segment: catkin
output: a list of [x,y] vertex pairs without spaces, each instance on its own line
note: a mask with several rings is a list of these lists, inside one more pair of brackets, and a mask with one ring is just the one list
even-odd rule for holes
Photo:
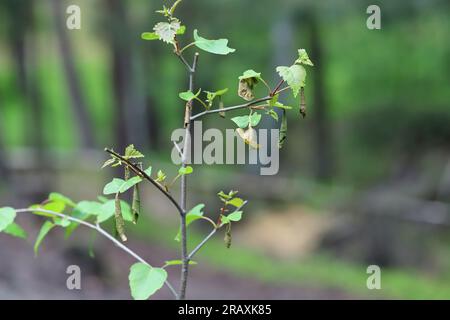
[[133,189],[132,209],[133,219],[133,223],[136,224],[138,220],[140,213],[140,197],[138,184],[136,184]]
[[304,119],[306,116],[306,102],[305,98],[304,87],[302,87],[300,93],[300,113]]
[[119,193],[117,193],[115,199],[115,223],[116,231],[119,236],[123,242],[127,241],[127,238],[125,234],[125,225],[122,214],[121,206],[120,202]]
[[230,248],[231,246],[232,241],[231,230],[231,224],[228,224],[227,228],[226,229],[224,240],[226,248]]
[[287,118],[286,111],[287,110],[283,109],[281,123],[279,139],[278,146],[281,149],[287,137]]

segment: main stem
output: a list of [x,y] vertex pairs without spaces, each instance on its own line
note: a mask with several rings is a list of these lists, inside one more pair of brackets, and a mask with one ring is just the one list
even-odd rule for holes
[[[187,175],[182,175],[181,180],[181,189],[180,204],[183,212],[180,216],[181,234],[181,239],[182,247],[181,249],[182,261],[180,288],[178,299],[185,300],[188,275],[189,259],[187,248],[186,208],[187,190]],[[189,153],[190,153],[191,145],[190,133],[192,105],[193,101],[192,101],[186,105],[185,119],[190,119],[186,124],[184,144],[182,156],[182,167],[186,167]],[[199,53],[195,53],[193,64],[189,71],[189,89],[192,93],[194,90],[194,77],[196,70]]]

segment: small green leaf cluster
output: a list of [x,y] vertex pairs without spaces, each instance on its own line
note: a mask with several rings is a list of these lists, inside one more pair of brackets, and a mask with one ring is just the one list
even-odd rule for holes
[[[231,119],[238,127],[236,131],[246,144],[253,148],[258,148],[256,131],[254,129],[261,120],[261,115],[253,112],[256,110],[264,110],[266,115],[268,115],[278,122],[279,120],[279,114],[273,109],[277,108],[281,110],[282,117],[280,127],[280,133],[279,148],[281,148],[287,136],[287,110],[294,109],[290,106],[285,105],[279,101],[279,93],[287,89],[291,89],[295,98],[301,93],[300,105],[299,110],[303,117],[306,115],[306,106],[304,96],[304,88],[306,85],[306,71],[303,65],[314,66],[304,48],[297,51],[299,56],[295,61],[293,65],[289,67],[281,66],[277,67],[276,70],[281,78],[279,86],[272,90],[260,73],[250,69],[245,71],[242,75],[238,77],[239,82],[238,89],[238,95],[245,100],[250,101],[255,99],[254,90],[255,86],[260,82],[264,84],[269,90],[269,95],[270,99],[266,99],[266,103],[258,106],[250,106],[249,116],[238,116]],[[279,87],[283,82],[287,83],[287,87],[280,89]]]
[[174,13],[176,9],[181,2],[181,0],[179,0],[174,3],[170,9],[164,6],[162,10],[156,11],[161,14],[168,20],[163,22],[158,22],[154,27],[152,32],[146,32],[142,33],[141,38],[145,40],[160,40],[166,43],[173,45],[176,53],[180,54],[189,47],[194,46],[204,51],[219,55],[226,55],[235,52],[235,49],[228,47],[228,39],[223,39],[211,40],[200,36],[196,28],[193,32],[193,40],[195,40],[184,47],[181,50],[177,39],[177,35],[182,35],[186,32],[186,27],[182,25],[179,19],[174,16]]

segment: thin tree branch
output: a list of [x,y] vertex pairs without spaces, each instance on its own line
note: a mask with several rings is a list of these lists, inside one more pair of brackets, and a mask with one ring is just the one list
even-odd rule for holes
[[214,113],[225,112],[251,107],[251,106],[259,104],[259,103],[271,100],[273,98],[270,96],[266,96],[266,97],[255,100],[252,101],[247,103],[228,107],[225,108],[208,110],[204,111],[193,116],[191,116],[190,120],[193,121],[197,119],[206,115]]
[[122,162],[124,162],[134,173],[142,178],[144,178],[150,182],[168,198],[178,210],[181,216],[185,214],[185,209],[183,209],[180,205],[173,197],[170,193],[166,191],[163,187],[140,168],[127,159],[126,159],[117,153],[112,150],[105,148],[106,153],[107,152],[118,159]]
[[[152,266],[141,257],[129,248],[122,243],[116,239],[110,234],[100,227],[98,223],[95,225],[80,219],[75,218],[61,213],[55,212],[49,210],[41,209],[36,208],[36,209],[27,208],[25,209],[15,209],[16,213],[26,213],[39,212],[49,214],[56,216],[78,223],[94,230],[98,232],[111,241],[117,246],[127,253],[140,262],[152,267]],[[178,296],[172,285],[166,280],[165,283],[166,285],[174,295],[176,297]]]
[[281,79],[273,91],[270,92],[272,93],[268,94],[272,97],[276,95],[277,93],[277,92],[281,86],[284,82],[284,79]]
[[190,65],[184,57],[181,52],[177,52],[175,51],[176,56],[180,59],[180,60],[186,67],[190,73],[193,73],[194,72],[194,68]]
[[289,89],[290,87],[288,86],[281,89],[279,89],[279,88],[284,81],[282,81],[279,85],[274,93],[268,96],[255,100],[251,101],[247,103],[228,107],[217,109],[207,110],[190,117],[190,120],[193,121],[199,118],[209,114],[218,113],[247,108],[251,107],[260,103],[263,102],[271,100],[273,97]]
[[192,42],[190,43],[184,47],[180,50],[180,54],[181,54],[187,49],[195,45],[195,42]]
[[190,254],[189,253],[188,259],[191,260],[194,256],[206,243],[213,235],[217,232],[218,228],[214,228],[198,245],[194,248]]
[[[178,299],[183,300],[185,299],[188,275],[189,262],[187,249],[186,210],[187,188],[187,175],[182,175],[181,180],[181,189],[180,202],[183,213],[180,217],[181,233],[181,251],[182,261],[181,274],[180,287]],[[187,156],[190,151],[191,146],[190,139],[191,110],[192,104],[186,104],[186,114],[189,121],[186,125],[185,132],[185,136],[182,159],[182,166],[184,169],[187,165]],[[197,67],[199,55],[196,51],[194,57],[192,67],[189,74],[189,89],[192,93],[194,90],[194,77]]]

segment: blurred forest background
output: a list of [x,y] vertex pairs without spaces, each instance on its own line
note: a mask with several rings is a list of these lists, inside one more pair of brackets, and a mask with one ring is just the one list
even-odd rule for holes
[[[259,72],[274,85],[278,79],[274,67],[292,62],[299,48],[306,48],[315,66],[310,72],[306,91],[309,113],[305,120],[290,116],[288,138],[281,152],[280,174],[260,177],[253,168],[244,166],[196,166],[190,180],[189,207],[204,201],[208,212],[219,205],[214,193],[221,190],[238,189],[242,197],[250,200],[242,224],[234,229],[232,249],[226,249],[220,235],[199,256],[199,265],[193,267],[187,295],[192,298],[256,298],[285,299],[318,298],[450,298],[450,3],[445,0],[383,1],[313,0],[192,0],[183,2],[176,14],[188,28],[181,41],[189,43],[195,28],[206,38],[228,38],[236,53],[224,57],[201,53],[196,85],[207,90],[230,88],[224,105],[238,104],[237,77],[250,68]],[[166,44],[140,40],[140,33],[151,30],[162,17],[154,11],[171,2],[152,0],[0,0],[0,206],[25,206],[42,201],[50,191],[58,191],[78,200],[95,198],[116,172],[99,168],[107,157],[102,151],[105,146],[120,150],[131,143],[145,152],[147,161],[171,174],[177,172],[170,159],[170,132],[182,126],[184,105],[177,95],[187,87],[186,71]],[[29,244],[0,234],[0,298],[130,298],[126,279],[131,260],[100,237],[94,244],[95,259],[90,259],[87,248],[92,238],[85,229],[65,243],[61,232],[54,232],[44,243],[38,259],[33,257],[32,244],[42,221],[37,218],[19,217],[29,233]],[[129,227],[130,246],[156,265],[179,255],[173,238],[178,228],[176,213],[154,189],[147,187],[143,198],[145,215],[136,227]],[[71,264],[82,265],[82,291],[67,291],[65,268]],[[70,31],[65,26],[67,5],[80,5],[82,14],[82,29]],[[382,269],[382,290],[366,289],[366,268],[373,263]],[[371,4],[379,4],[382,15],[382,30],[368,30],[366,8]],[[204,120],[204,127],[233,128],[232,121],[213,116]],[[192,245],[209,230],[200,224],[190,230]],[[164,290],[156,297],[171,298]]]

